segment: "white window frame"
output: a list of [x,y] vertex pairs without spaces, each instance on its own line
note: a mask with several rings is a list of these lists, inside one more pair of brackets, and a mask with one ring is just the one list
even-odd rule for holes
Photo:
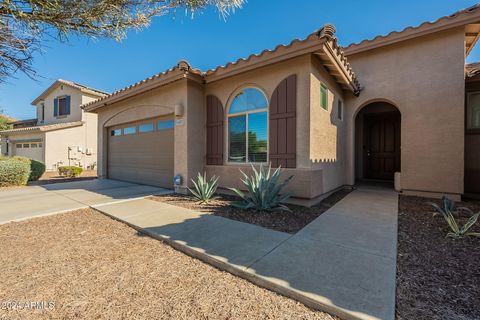
[[[269,137],[269,101],[267,96],[263,90],[257,87],[253,86],[247,86],[235,91],[233,98],[230,102],[227,109],[226,120],[226,134],[227,136],[225,140],[226,142],[226,163],[229,165],[243,166],[251,164],[268,164],[270,152],[269,151],[270,142]],[[249,156],[248,151],[249,144],[248,143],[248,131],[249,127],[248,120],[248,114],[260,113],[265,111],[267,115],[267,154],[267,162],[249,162],[248,160]],[[233,117],[241,116],[244,115],[246,120],[246,162],[236,162],[230,161],[230,145],[229,118]],[[255,109],[247,111],[234,113],[231,114],[230,111],[231,106],[238,94],[247,89],[253,89],[257,90],[262,93],[266,100],[267,104],[266,108],[262,109]]]

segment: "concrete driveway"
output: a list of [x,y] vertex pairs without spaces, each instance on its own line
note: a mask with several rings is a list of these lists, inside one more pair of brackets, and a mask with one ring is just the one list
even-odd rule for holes
[[169,193],[172,191],[162,188],[106,179],[96,179],[85,181],[71,182],[52,184],[40,186],[31,186],[0,190],[0,224],[27,219],[33,217],[59,213],[94,206],[98,206],[136,199],[155,194],[160,194]]

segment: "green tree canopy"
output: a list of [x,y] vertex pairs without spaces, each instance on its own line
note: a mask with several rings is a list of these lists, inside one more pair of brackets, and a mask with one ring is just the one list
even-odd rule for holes
[[24,73],[31,77],[35,77],[35,70],[33,66],[33,54],[41,48],[42,40],[46,35],[61,41],[66,41],[70,35],[75,34],[95,38],[111,38],[118,40],[125,38],[127,29],[140,29],[148,26],[153,17],[171,14],[178,9],[184,10],[188,13],[193,13],[211,6],[215,7],[223,17],[243,5],[244,0],[0,0],[0,82],[19,71]]
[[0,131],[2,130],[6,130],[12,128],[10,127],[12,126],[7,123],[13,120],[13,119],[5,115],[3,110],[1,108],[0,111]]

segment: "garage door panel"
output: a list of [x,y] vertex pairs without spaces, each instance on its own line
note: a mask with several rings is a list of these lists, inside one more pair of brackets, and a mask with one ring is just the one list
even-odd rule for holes
[[[157,130],[153,132],[145,133],[138,133],[131,135],[109,136],[108,147],[108,174],[109,178],[164,187],[171,188],[173,184],[174,166],[174,129],[168,129],[166,130]],[[129,123],[126,127],[138,126],[138,123]],[[122,128],[122,126],[109,128],[109,134],[112,129]],[[151,122],[155,122],[159,119],[152,119]]]

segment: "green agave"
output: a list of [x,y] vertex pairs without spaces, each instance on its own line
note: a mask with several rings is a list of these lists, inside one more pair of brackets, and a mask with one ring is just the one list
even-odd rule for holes
[[278,183],[279,178],[282,171],[280,167],[276,169],[272,172],[270,164],[266,171],[261,164],[258,171],[253,165],[251,165],[253,173],[250,177],[241,170],[240,171],[244,177],[242,180],[243,184],[247,187],[248,192],[247,193],[235,188],[228,188],[241,197],[243,201],[232,202],[232,206],[244,209],[253,209],[261,211],[291,211],[288,207],[283,204],[290,196],[290,194],[281,194],[281,190],[290,182],[293,176],[287,177],[282,183]]
[[207,202],[211,200],[218,198],[213,196],[217,190],[218,182],[218,177],[214,176],[208,181],[205,172],[203,176],[198,172],[197,181],[191,180],[194,185],[194,190],[188,187],[188,189],[198,201],[203,202]]
[[[470,228],[476,223],[480,215],[480,212],[475,214],[469,209],[464,207],[456,208],[455,202],[451,200],[446,197],[442,197],[442,207],[435,203],[430,203],[437,211],[433,216],[440,214],[445,219],[450,230],[451,231],[447,233],[447,237],[451,237],[457,239],[469,236],[480,237],[480,233],[474,232],[469,232]],[[459,225],[455,218],[455,215],[458,215],[458,210],[462,210],[472,214],[468,220],[463,226],[459,226]]]

